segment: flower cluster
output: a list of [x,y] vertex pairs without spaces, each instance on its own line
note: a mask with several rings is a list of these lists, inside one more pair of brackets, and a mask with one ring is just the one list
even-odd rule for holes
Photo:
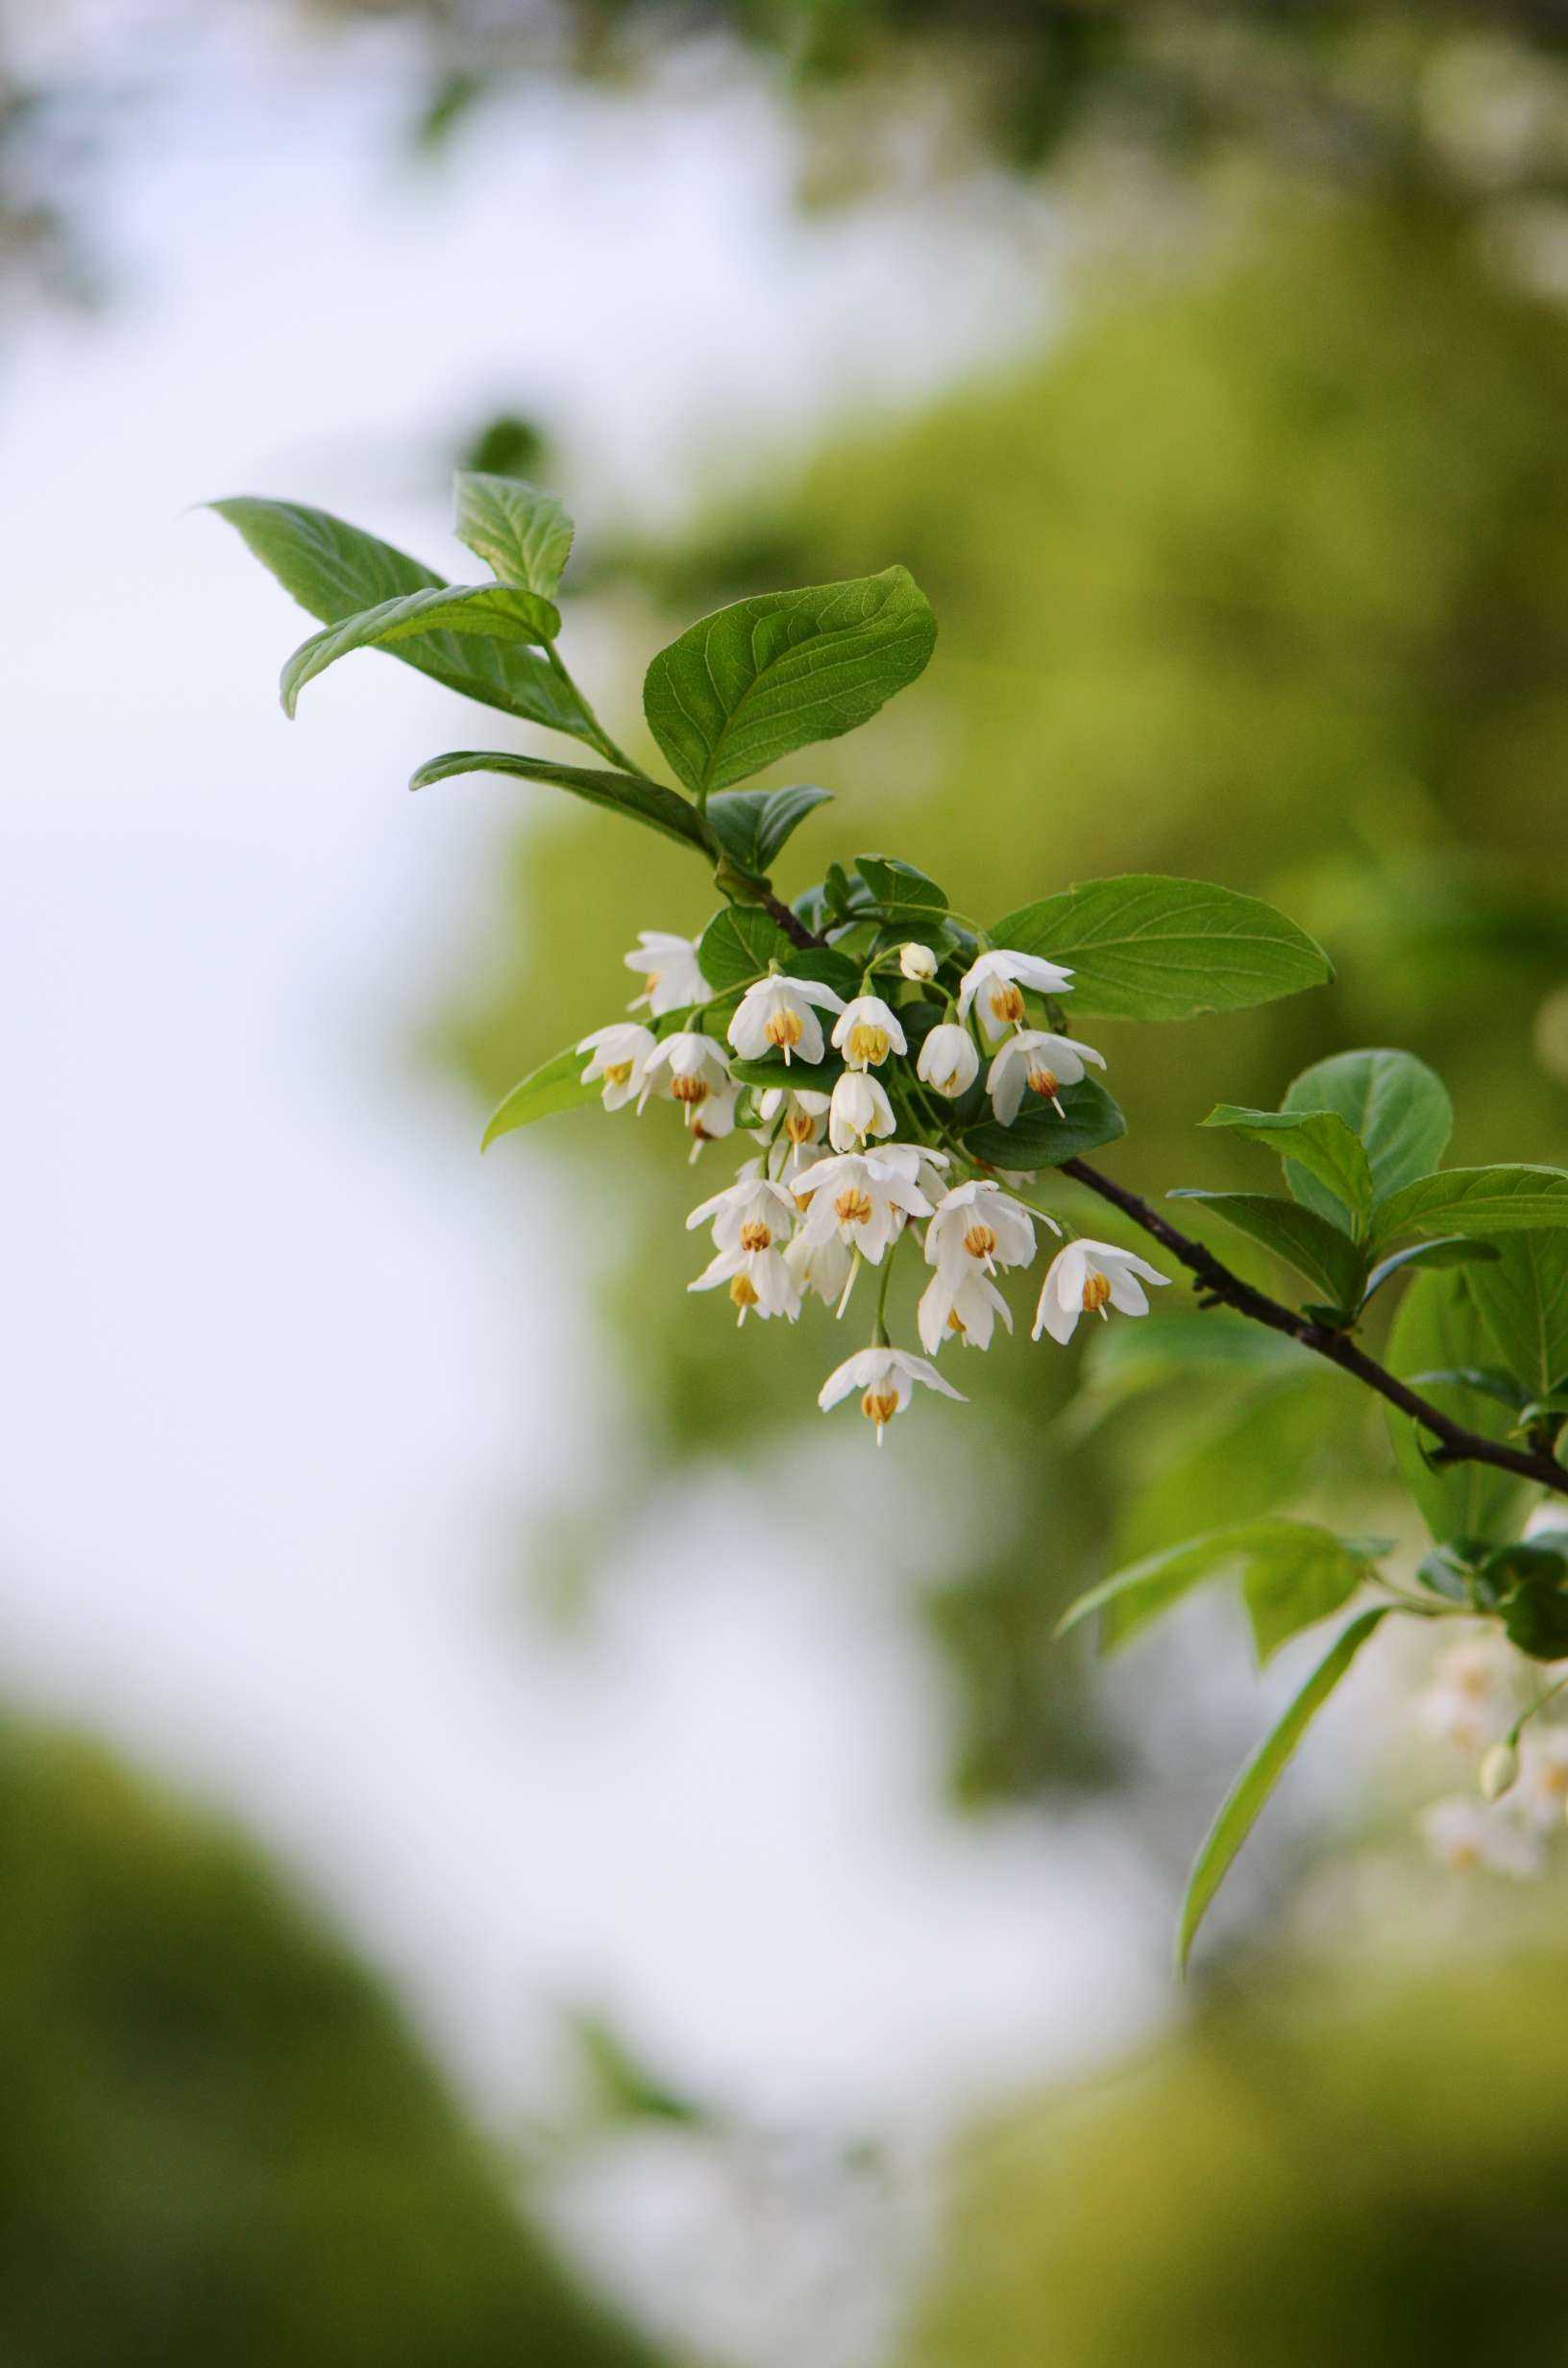
[[[706,1144],[743,1132],[755,1147],[731,1182],[692,1210],[688,1229],[710,1228],[713,1257],[689,1290],[725,1290],[738,1317],[796,1320],[812,1295],[845,1313],[863,1267],[882,1270],[871,1343],[835,1368],[819,1394],[824,1411],[854,1393],[879,1439],[919,1385],[961,1398],[932,1361],[949,1342],[984,1350],[1014,1317],[996,1278],[1033,1265],[1040,1226],[1062,1237],[1063,1222],[1020,1196],[1026,1176],[974,1158],[965,1147],[951,1107],[981,1079],[997,1126],[1014,1127],[1027,1098],[1066,1120],[1060,1094],[1105,1062],[1096,1050],[1055,1026],[1037,1025],[1033,1003],[1070,994],[1072,971],[1038,955],[1003,949],[977,950],[939,1009],[929,997],[943,961],[932,946],[907,941],[870,960],[852,996],[821,978],[775,967],[722,997],[704,979],[697,942],[648,930],[625,961],[647,981],[632,1009],[649,1015],[600,1027],[579,1042],[584,1084],[599,1086],[607,1110],[669,1098],[682,1107],[695,1159]],[[1146,1285],[1168,1280],[1143,1259],[1107,1242],[1075,1237],[1052,1258],[1039,1294],[1032,1336],[1068,1342],[1082,1315],[1147,1312]],[[915,1320],[924,1357],[891,1344],[885,1321],[892,1259],[906,1238],[917,1240],[928,1272]]]
[[1478,1626],[1439,1651],[1417,1704],[1421,1725],[1433,1740],[1466,1756],[1478,1772],[1474,1790],[1446,1794],[1421,1813],[1424,1840],[1440,1862],[1453,1872],[1488,1871],[1520,1879],[1537,1876],[1544,1868],[1547,1841],[1568,1825],[1568,1725],[1541,1716],[1568,1678],[1563,1670],[1526,1662],[1494,1628]]

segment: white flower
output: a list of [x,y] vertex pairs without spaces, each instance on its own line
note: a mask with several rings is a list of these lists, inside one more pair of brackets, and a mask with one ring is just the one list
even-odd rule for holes
[[973,1004],[989,1043],[995,1044],[1010,1026],[1021,1024],[1025,1016],[1023,987],[1047,995],[1070,992],[1071,971],[1045,959],[1010,950],[996,950],[981,953],[963,977],[958,1001],[960,1019],[967,1018]]
[[843,1152],[862,1148],[870,1137],[891,1137],[897,1123],[886,1092],[874,1076],[852,1068],[843,1073],[836,1082],[831,1097],[827,1132],[834,1150]]
[[907,1041],[901,1024],[893,1009],[879,997],[861,995],[844,1006],[832,1031],[831,1041],[850,1068],[862,1070],[882,1064],[892,1051],[901,1055],[907,1052]]
[[906,979],[919,983],[927,983],[935,977],[938,967],[938,957],[930,947],[916,941],[909,941],[900,948],[899,966],[901,974]]
[[1045,1031],[1019,1029],[1006,1042],[992,1060],[988,1078],[988,1090],[998,1123],[1011,1126],[1022,1102],[1025,1088],[1053,1103],[1060,1115],[1064,1115],[1058,1097],[1059,1087],[1075,1084],[1083,1078],[1087,1062],[1104,1069],[1104,1058],[1098,1051],[1072,1039]]
[[688,1113],[691,1146],[688,1164],[695,1164],[706,1144],[725,1138],[734,1131],[740,1088],[732,1081],[712,1092],[694,1116]]
[[915,1383],[919,1382],[962,1402],[964,1395],[951,1386],[931,1364],[907,1352],[887,1347],[870,1347],[856,1353],[837,1368],[824,1384],[819,1395],[819,1406],[826,1412],[853,1391],[860,1390],[862,1412],[875,1425],[879,1445],[886,1423],[908,1405]]
[[[968,1270],[990,1274],[997,1267],[1027,1266],[1036,1250],[1033,1213],[1006,1195],[994,1181],[976,1180],[955,1186],[939,1203],[926,1231],[924,1250],[926,1262],[953,1279]],[[1054,1220],[1042,1220],[1056,1230]]]
[[1511,1724],[1517,1708],[1510,1650],[1495,1633],[1472,1633],[1448,1645],[1435,1657],[1429,1683],[1418,1698],[1418,1714],[1425,1729],[1435,1739],[1476,1755],[1500,1739]]
[[740,1249],[755,1253],[785,1244],[793,1231],[796,1212],[793,1193],[757,1173],[744,1173],[736,1181],[695,1208],[685,1221],[689,1231],[712,1220],[714,1246],[721,1251]]
[[829,1305],[839,1300],[849,1278],[853,1253],[837,1232],[817,1240],[801,1230],[795,1235],[784,1253],[785,1262],[802,1294],[812,1290]]
[[758,1114],[764,1124],[762,1131],[771,1140],[772,1127],[782,1119],[781,1131],[791,1145],[798,1147],[821,1140],[829,1104],[829,1097],[805,1089],[799,1090],[772,1087],[764,1091],[757,1099]]
[[1147,1313],[1148,1299],[1139,1280],[1163,1286],[1170,1280],[1142,1259],[1110,1244],[1081,1238],[1068,1244],[1054,1259],[1044,1280],[1031,1335],[1037,1341],[1044,1329],[1059,1343],[1069,1341],[1081,1314],[1098,1312],[1103,1316],[1108,1302],[1120,1312],[1136,1316]]
[[1013,1317],[1003,1296],[986,1273],[973,1268],[956,1274],[939,1269],[921,1295],[918,1309],[918,1326],[923,1345],[935,1356],[945,1340],[956,1335],[968,1347],[989,1348],[995,1316],[999,1314],[1008,1332],[1013,1328]]
[[594,1031],[576,1045],[577,1052],[591,1051],[593,1056],[581,1078],[584,1085],[602,1079],[602,1098],[605,1109],[614,1111],[641,1095],[647,1062],[654,1048],[656,1040],[649,1029],[636,1023],[617,1023]]
[[1531,1826],[1546,1834],[1561,1826],[1568,1812],[1568,1725],[1527,1725],[1520,1739],[1520,1774],[1512,1796],[1521,1813]]
[[760,1059],[775,1048],[782,1051],[787,1063],[795,1052],[804,1061],[815,1065],[822,1059],[824,1048],[821,1024],[813,1006],[838,1013],[843,1009],[842,999],[830,987],[816,981],[772,974],[748,986],[727,1028],[730,1043],[744,1059]]
[[770,1154],[774,1180],[789,1188],[795,1196],[797,1207],[803,1208],[805,1203],[801,1196],[801,1179],[811,1168],[831,1154],[825,1142],[798,1144],[787,1141],[773,1146]]
[[[709,1136],[728,1132],[732,1126],[735,1095],[723,1050],[715,1040],[698,1032],[678,1031],[659,1041],[645,1062],[639,1109],[653,1093],[673,1099],[683,1107],[688,1124],[694,1127],[701,1114]],[[721,1111],[708,1107],[717,1098],[728,1096],[728,1123],[723,1122]]]
[[699,969],[697,941],[663,931],[639,931],[639,948],[624,956],[625,966],[647,974],[645,993],[633,999],[632,1010],[646,1005],[654,1018],[690,1004],[708,1001],[713,992]]
[[946,1190],[946,1172],[951,1164],[950,1154],[928,1146],[883,1143],[877,1147],[876,1158],[916,1185],[934,1205]]
[[[796,1200],[810,1199],[805,1231],[816,1242],[835,1234],[874,1265],[879,1263],[890,1242],[896,1239],[907,1217],[924,1218],[931,1214],[931,1202],[904,1170],[904,1165],[877,1152],[838,1154],[820,1161],[796,1181]],[[912,1151],[915,1147],[889,1147]]]
[[1506,1804],[1489,1805],[1472,1795],[1451,1796],[1433,1804],[1421,1813],[1419,1824],[1429,1849],[1452,1872],[1468,1872],[1482,1868],[1522,1879],[1537,1875],[1543,1862],[1539,1838],[1519,1822]]
[[966,1092],[979,1072],[979,1053],[968,1029],[945,1021],[932,1029],[922,1043],[917,1062],[917,1076],[949,1099]]
[[781,1315],[794,1321],[800,1310],[800,1288],[782,1252],[772,1246],[756,1249],[738,1247],[721,1251],[699,1276],[687,1285],[689,1291],[705,1291],[725,1283],[740,1324],[753,1309],[763,1320]]

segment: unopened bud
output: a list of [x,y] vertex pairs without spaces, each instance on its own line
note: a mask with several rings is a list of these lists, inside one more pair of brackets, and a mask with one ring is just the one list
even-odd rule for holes
[[938,967],[937,955],[932,949],[918,942],[910,941],[902,946],[899,955],[899,966],[904,978],[918,982],[928,982],[935,977]]
[[1506,1741],[1495,1744],[1483,1757],[1479,1771],[1479,1787],[1483,1797],[1489,1802],[1495,1802],[1507,1792],[1517,1780],[1519,1769],[1519,1755],[1513,1745]]

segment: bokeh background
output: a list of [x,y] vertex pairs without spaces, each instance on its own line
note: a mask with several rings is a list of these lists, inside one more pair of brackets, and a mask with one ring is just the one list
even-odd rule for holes
[[306,628],[202,502],[243,490],[316,501],[447,565],[454,462],[535,476],[578,516],[568,648],[615,731],[636,744],[641,665],[697,612],[739,593],[907,562],[940,613],[936,662],[873,726],[803,768],[837,793],[780,867],[792,891],[832,856],[894,845],[982,913],[1099,871],[1186,871],[1271,896],[1332,948],[1332,991],[1182,1031],[1102,1031],[1133,1132],[1116,1171],[1149,1190],[1243,1177],[1195,1123],[1216,1098],[1271,1102],[1306,1061],[1350,1043],[1407,1043],[1450,1081],[1459,1159],[1568,1156],[1568,11],[1542,0],[1479,6],[803,4],[14,0],[0,21],[0,642],[7,654],[0,952],[10,1085],[0,1523],[0,2354],[20,2368],[248,2361],[949,2368],[1568,2359],[1568,2050],[1556,1888],[1462,1887],[1422,1866],[1406,1811],[1447,1772],[1399,1745],[1409,1667],[1369,1661],[1269,1813],[1186,1994],[1167,1979],[1171,1906],[1213,1799],[1299,1664],[1258,1685],[1226,1608],[1201,1604],[1106,1673],[1048,1638],[1070,1593],[1134,1554],[1266,1506],[1397,1525],[1376,1416],[1287,1355],[1177,1371],[1156,1323],[1054,1360],[1024,1345],[966,1366],[969,1409],[922,1408],[879,1457],[815,1413],[824,1328],[734,1327],[682,1292],[692,1179],[668,1130],[575,1115],[475,1156],[489,1103],[630,991],[619,958],[640,926],[698,930],[713,904],[697,867],[600,817],[481,777],[407,800],[416,760],[505,730],[382,657],[354,660],[282,720],[274,672]]

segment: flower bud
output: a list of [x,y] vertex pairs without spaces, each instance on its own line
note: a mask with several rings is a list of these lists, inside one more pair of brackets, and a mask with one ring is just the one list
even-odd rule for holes
[[910,941],[902,946],[899,955],[899,966],[903,976],[912,981],[922,983],[928,982],[935,977],[938,966],[937,955],[931,948],[918,942]]
[[1492,1746],[1482,1760],[1479,1774],[1479,1784],[1482,1794],[1489,1802],[1495,1802],[1510,1789],[1519,1774],[1519,1758],[1517,1750],[1509,1742],[1504,1741]]

